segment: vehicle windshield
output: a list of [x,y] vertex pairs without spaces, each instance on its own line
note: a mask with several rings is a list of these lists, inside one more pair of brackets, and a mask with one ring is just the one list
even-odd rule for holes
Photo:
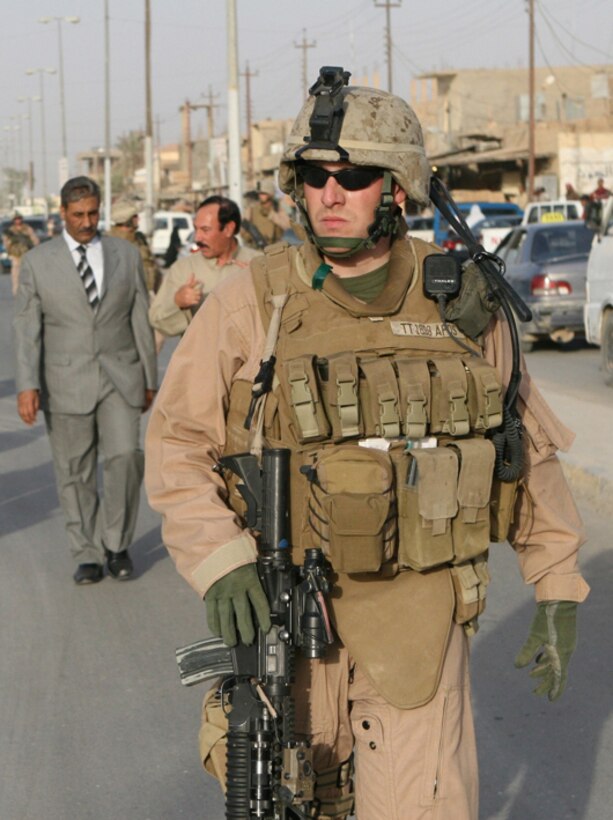
[[154,230],[165,230],[169,227],[168,223],[168,219],[164,217],[157,217],[154,221]]
[[534,234],[530,255],[531,261],[541,263],[552,259],[589,253],[593,237],[593,233],[582,225],[574,227],[567,227],[563,229],[543,229]]

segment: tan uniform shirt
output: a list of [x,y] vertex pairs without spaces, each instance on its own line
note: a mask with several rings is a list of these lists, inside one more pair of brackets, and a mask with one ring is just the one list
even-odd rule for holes
[[[202,597],[214,582],[233,569],[256,560],[256,547],[253,537],[242,529],[234,512],[225,504],[225,483],[212,469],[225,444],[225,420],[231,383],[236,379],[253,380],[258,370],[265,341],[250,272],[245,270],[226,279],[207,299],[174,354],[151,414],[146,441],[146,484],[151,505],[163,515],[163,539],[179,571]],[[527,451],[526,487],[510,540],[516,550],[525,582],[536,585],[536,600],[584,600],[589,590],[577,567],[577,552],[583,540],[581,521],[555,454],[557,449],[567,450],[574,437],[556,418],[526,373],[521,386],[520,406],[526,427]],[[511,361],[509,336],[497,319],[486,337],[486,358],[500,369],[507,384]]]
[[[290,221],[288,216],[282,209],[276,210],[272,207],[265,207],[260,204],[256,204],[246,209],[244,217],[244,221],[251,223],[267,244],[272,244],[282,239],[284,231],[290,228]],[[241,237],[246,244],[251,247],[256,247],[257,243],[252,234],[245,227],[241,232]]]
[[193,310],[178,308],[174,298],[178,289],[187,283],[193,274],[198,282],[202,284],[202,296],[204,300],[216,285],[231,274],[248,268],[251,260],[261,252],[248,248],[240,247],[230,263],[219,266],[216,259],[209,260],[198,252],[182,257],[165,273],[160,287],[150,307],[149,318],[152,326],[167,336],[176,336],[185,332],[193,316]]
[[151,293],[155,290],[158,278],[158,269],[157,264],[148,244],[145,236],[139,232],[128,232],[114,226],[108,231],[108,235],[123,239],[132,242],[138,249],[142,259],[145,276],[145,282],[148,292]]

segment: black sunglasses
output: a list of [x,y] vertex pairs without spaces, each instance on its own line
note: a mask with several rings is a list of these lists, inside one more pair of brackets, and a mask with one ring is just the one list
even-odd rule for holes
[[306,164],[297,166],[297,171],[303,182],[311,187],[322,190],[331,176],[346,191],[356,191],[366,189],[376,180],[383,176],[383,171],[377,168],[367,167],[353,167],[334,172],[329,171],[320,166]]

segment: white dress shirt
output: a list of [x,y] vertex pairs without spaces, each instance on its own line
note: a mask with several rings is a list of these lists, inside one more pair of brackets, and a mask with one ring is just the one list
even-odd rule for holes
[[[97,234],[89,244],[83,245],[86,249],[87,260],[92,270],[99,295],[101,295],[104,275],[103,264],[103,257],[102,244],[99,236]],[[69,248],[76,267],[78,267],[81,257],[80,253],[77,249],[82,243],[78,242],[64,229],[62,234]]]

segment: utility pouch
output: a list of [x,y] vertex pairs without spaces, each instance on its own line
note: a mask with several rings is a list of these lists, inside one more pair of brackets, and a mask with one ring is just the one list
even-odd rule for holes
[[472,560],[453,566],[451,572],[455,595],[454,621],[459,624],[466,624],[474,620],[484,611],[487,590],[490,580],[486,554]]
[[324,395],[332,428],[332,435],[335,442],[360,435],[362,431],[358,394],[359,377],[357,360],[355,356],[348,353],[331,355],[327,360],[328,368],[328,377]]
[[398,517],[399,539],[398,557],[399,565],[421,571],[451,561],[454,555],[451,522],[457,511],[458,458],[454,450],[447,447],[439,447],[430,449],[415,450],[407,454],[407,472],[404,481],[398,480]]
[[449,301],[445,309],[445,317],[448,321],[453,323],[470,338],[475,339],[484,331],[493,315],[501,307],[498,299],[492,295],[490,287],[478,266],[472,261],[463,266],[462,283],[459,295],[454,299]]
[[400,394],[400,413],[403,432],[407,438],[423,438],[427,433],[431,401],[430,374],[427,359],[405,359],[397,358],[396,362]]
[[502,423],[502,386],[496,369],[482,359],[475,357],[471,357],[463,361],[468,372],[468,408],[471,428],[475,430],[487,430],[499,427]]
[[457,489],[458,513],[452,524],[452,531],[454,554],[454,563],[460,564],[487,551],[490,541],[490,519],[489,506],[495,458],[495,450],[491,441],[483,438],[475,438],[455,441],[449,446],[458,451],[460,465]]
[[510,527],[514,520],[514,512],[519,486],[519,481],[506,482],[496,478],[493,481],[490,502],[490,541],[495,542],[503,542],[507,539]]
[[323,440],[329,436],[330,428],[320,399],[318,382],[312,356],[306,355],[283,363],[287,388],[287,399],[291,409],[292,417],[295,427],[295,434],[298,441],[304,443]]
[[311,483],[311,496],[309,500],[309,523],[321,541],[323,550],[337,572],[346,573],[378,572],[384,560],[393,556],[396,527],[392,502],[393,492],[393,474],[389,457],[385,452],[350,445],[319,452],[315,464],[316,478]]
[[360,359],[359,365],[364,377],[360,382],[360,402],[364,415],[364,426],[366,436],[377,436],[391,438],[400,436],[400,401],[396,376],[391,360],[384,358]]
[[457,358],[431,359],[431,387],[432,393],[431,432],[435,433],[444,432],[456,437],[469,434],[469,422],[467,402],[467,373],[461,360]]

